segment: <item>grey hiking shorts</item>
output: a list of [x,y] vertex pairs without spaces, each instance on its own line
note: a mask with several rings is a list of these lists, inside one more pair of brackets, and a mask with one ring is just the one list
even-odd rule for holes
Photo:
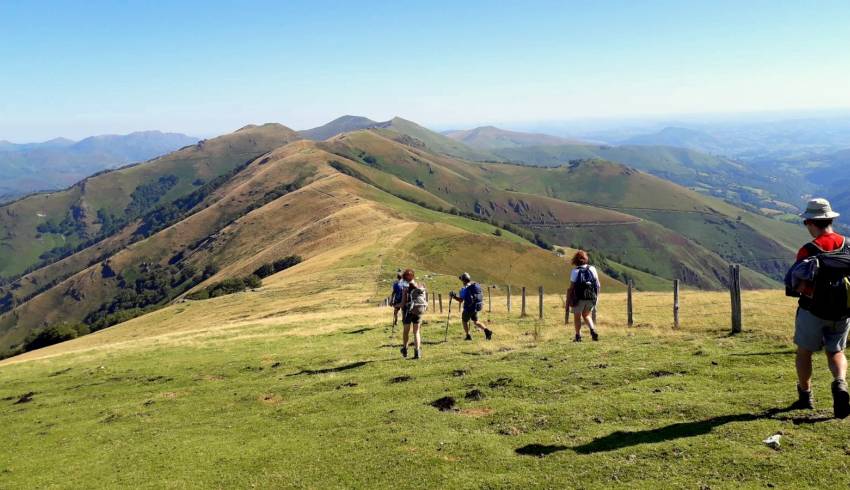
[[573,312],[577,314],[581,314],[585,312],[589,312],[593,310],[595,306],[595,302],[590,300],[578,300],[576,304],[573,307]]
[[798,308],[795,323],[794,343],[801,348],[813,352],[817,352],[824,348],[830,353],[840,352],[845,349],[850,325],[850,319],[846,319],[834,321],[823,319],[802,308]]

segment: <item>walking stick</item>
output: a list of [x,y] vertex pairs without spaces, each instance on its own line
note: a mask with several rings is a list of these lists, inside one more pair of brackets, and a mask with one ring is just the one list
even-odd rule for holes
[[451,312],[451,308],[453,301],[453,297],[454,296],[450,295],[449,300],[448,313],[446,323],[445,331],[444,342],[447,342],[448,331]]

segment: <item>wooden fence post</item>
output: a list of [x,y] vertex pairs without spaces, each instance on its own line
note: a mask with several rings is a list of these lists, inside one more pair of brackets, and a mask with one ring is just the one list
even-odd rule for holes
[[521,317],[525,317],[526,315],[526,287],[522,287],[521,296]]
[[492,299],[491,294],[492,288],[495,286],[488,286],[488,313],[492,313]]
[[439,311],[441,313],[443,313],[443,305],[441,293],[438,293],[438,297]]
[[740,277],[740,265],[730,265],[730,293],[732,312],[731,311],[732,329],[732,333],[740,333],[742,329],[741,298]]
[[432,311],[436,312],[437,307],[436,300],[436,295],[432,294],[431,296],[432,302]]
[[507,313],[510,314],[511,310],[511,287],[512,286],[508,285],[506,287],[506,291],[507,295],[506,297]]
[[678,279],[675,279],[673,283],[674,295],[673,309],[674,323],[674,328],[679,328],[680,324],[679,319],[679,308],[680,310],[679,297],[680,283]]
[[543,320],[544,314],[544,307],[543,309],[544,301],[544,289],[541,285],[538,290],[539,294],[539,318]]
[[633,312],[633,283],[630,279],[628,282],[627,297],[627,324],[630,328],[634,325]]
[[570,309],[569,300],[569,292],[565,293],[565,309],[564,324],[567,325],[569,324]]

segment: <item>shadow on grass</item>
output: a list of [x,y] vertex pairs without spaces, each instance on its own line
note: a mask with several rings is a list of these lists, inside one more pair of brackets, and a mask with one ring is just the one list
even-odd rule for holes
[[342,333],[350,335],[355,334],[362,334],[369,331],[374,330],[374,327],[366,327],[355,330],[344,332]]
[[309,375],[313,375],[331,373],[341,372],[359,368],[368,364],[373,361],[359,361],[353,363],[331,368],[318,369],[318,370],[303,369],[299,372],[286,375],[288,376]]
[[795,425],[810,425],[827,421],[834,420],[834,417],[822,415],[818,416],[807,415],[809,416],[791,417],[784,417],[777,419],[785,421],[789,420]]
[[516,449],[515,451],[518,455],[542,457],[550,454],[568,449],[568,446],[558,445],[548,445],[538,444],[529,444]]
[[732,356],[763,356],[782,355],[786,355],[795,354],[795,350],[790,350],[770,351],[758,352],[738,353],[734,353],[728,355]]
[[590,454],[611,451],[642,444],[649,444],[702,435],[709,433],[715,428],[732,422],[748,422],[757,420],[773,418],[777,415],[791,411],[791,407],[772,409],[758,413],[747,413],[721,416],[694,422],[678,423],[655,429],[631,432],[625,431],[618,431],[594,440],[589,443],[572,448],[578,454]]

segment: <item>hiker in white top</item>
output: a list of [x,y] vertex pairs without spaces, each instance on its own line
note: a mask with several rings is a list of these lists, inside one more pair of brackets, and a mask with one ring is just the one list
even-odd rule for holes
[[592,312],[596,305],[601,288],[598,273],[595,268],[589,264],[589,256],[584,250],[578,250],[572,260],[574,268],[571,272],[568,298],[569,306],[573,307],[575,334],[574,342],[582,342],[581,332],[582,320],[588,325],[593,341],[598,341],[599,337],[592,318]]

